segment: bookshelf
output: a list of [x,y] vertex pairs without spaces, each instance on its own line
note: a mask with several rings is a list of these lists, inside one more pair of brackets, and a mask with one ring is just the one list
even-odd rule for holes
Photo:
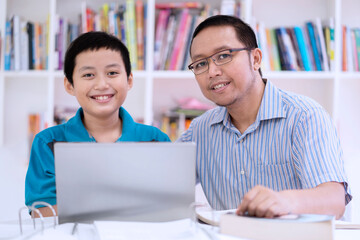
[[[0,6],[1,57],[0,78],[0,146],[16,149],[21,158],[27,158],[28,154],[27,143],[27,114],[33,112],[44,112],[46,121],[51,124],[54,118],[54,107],[78,107],[76,100],[66,94],[63,88],[63,73],[59,70],[54,70],[55,40],[55,15],[66,16],[69,21],[77,22],[81,11],[82,0],[1,0]],[[341,26],[345,24],[351,27],[360,28],[360,16],[358,12],[360,5],[359,0],[271,0],[243,0],[243,19],[247,22],[262,21],[268,27],[304,25],[305,21],[314,20],[317,16],[322,19],[335,18],[335,68],[328,72],[320,71],[264,71],[264,76],[274,82],[278,87],[312,97],[327,109],[334,119],[340,134],[347,166],[350,177],[355,178],[355,165],[360,157],[360,151],[357,145],[359,141],[357,137],[360,133],[360,125],[356,123],[360,117],[360,110],[357,105],[360,100],[359,94],[360,88],[360,72],[342,72],[342,57]],[[195,97],[201,101],[209,103],[203,96],[191,71],[174,71],[154,70],[154,53],[155,23],[157,19],[156,3],[175,2],[187,2],[183,0],[143,0],[147,3],[146,40],[146,63],[145,70],[134,70],[134,87],[129,93],[124,106],[136,120],[142,120],[147,124],[152,124],[161,119],[161,114],[176,105],[176,99],[187,97]],[[15,14],[26,20],[37,21],[45,23],[50,15],[49,36],[49,53],[47,70],[12,71],[4,71],[5,31],[6,20]],[[113,2],[104,0],[89,0],[85,2],[92,8],[97,9],[104,3]],[[213,7],[220,9],[220,1],[212,1],[199,0],[203,3],[211,3]],[[126,0],[115,1],[124,4]]]

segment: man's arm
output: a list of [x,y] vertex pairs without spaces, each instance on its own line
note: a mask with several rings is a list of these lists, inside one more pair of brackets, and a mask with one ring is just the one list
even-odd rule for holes
[[291,213],[294,214],[303,214],[308,213],[334,215],[338,219],[343,216],[345,209],[345,191],[343,183],[333,182],[328,182],[319,185],[316,187],[311,189],[293,190],[288,190],[277,192],[262,186],[257,186],[250,190],[244,197],[242,202],[237,209],[237,214],[242,215],[246,213],[253,216],[272,218],[274,217]]
[[[44,218],[45,217],[52,217],[53,215],[53,214],[52,210],[48,207],[40,207],[42,208],[38,208],[38,209]],[[39,218],[39,215],[35,212],[37,211],[32,211],[32,217],[37,218]],[[52,207],[54,208],[56,214],[57,216],[57,205],[53,205]]]

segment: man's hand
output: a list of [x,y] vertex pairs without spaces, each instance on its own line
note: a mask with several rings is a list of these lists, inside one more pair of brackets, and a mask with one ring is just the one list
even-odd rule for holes
[[247,214],[253,216],[271,218],[291,213],[292,211],[292,206],[295,204],[285,192],[277,192],[265,187],[258,185],[249,191],[244,197],[242,203],[238,207],[236,213],[239,215],[243,215]]

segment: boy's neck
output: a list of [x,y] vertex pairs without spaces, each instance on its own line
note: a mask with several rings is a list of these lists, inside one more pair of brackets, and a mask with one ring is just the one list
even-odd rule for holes
[[118,114],[114,114],[113,117],[102,119],[96,118],[92,116],[90,116],[84,113],[83,123],[85,127],[91,136],[93,136],[97,142],[116,142],[121,135],[122,133],[122,121]]

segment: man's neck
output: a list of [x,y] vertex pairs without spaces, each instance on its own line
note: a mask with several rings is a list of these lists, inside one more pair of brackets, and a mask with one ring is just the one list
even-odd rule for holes
[[260,82],[259,80],[256,81],[256,85],[252,88],[251,92],[238,103],[236,105],[228,106],[227,109],[231,117],[232,124],[242,133],[244,133],[248,127],[254,123],[256,119],[261,103],[266,85],[265,85],[264,81],[260,78]]

